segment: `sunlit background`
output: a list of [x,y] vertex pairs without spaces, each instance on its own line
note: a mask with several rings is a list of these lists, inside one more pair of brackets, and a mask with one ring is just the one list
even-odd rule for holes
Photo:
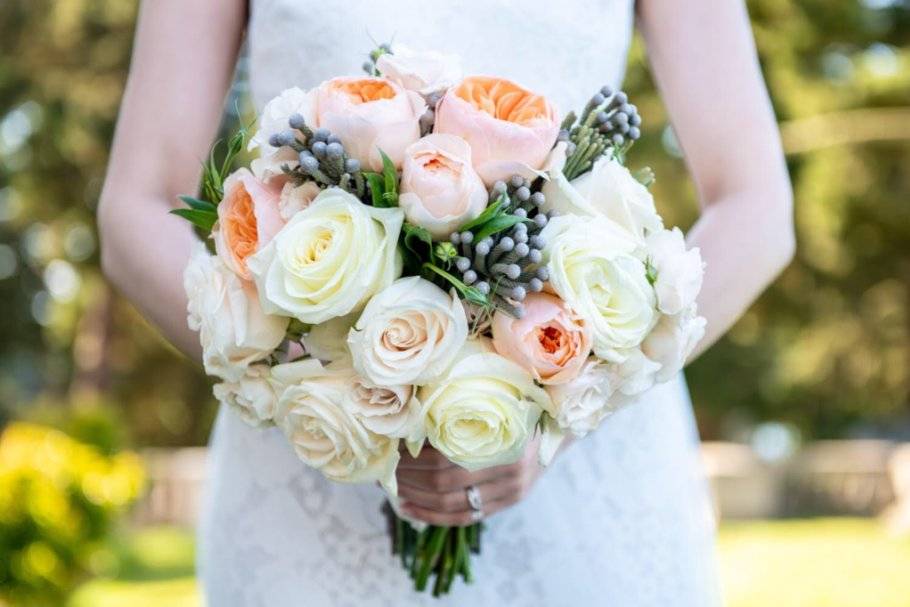
[[[798,250],[795,261],[724,339],[691,367],[688,373],[720,520],[720,562],[730,606],[899,606],[910,605],[910,256],[910,0],[754,0],[749,3],[762,63],[780,123],[795,189]],[[101,278],[94,215],[128,63],[137,5],[134,0],[3,0],[0,4],[0,428],[0,605],[169,606],[200,604],[193,576],[193,526],[204,469],[204,446],[215,407],[205,375],[173,351]],[[645,120],[644,137],[631,156],[631,164],[652,166],[659,177],[654,191],[667,222],[690,226],[698,210],[677,142],[650,78],[642,45],[635,42],[626,87]],[[242,61],[228,107],[248,113]],[[226,133],[239,117],[226,113]]]

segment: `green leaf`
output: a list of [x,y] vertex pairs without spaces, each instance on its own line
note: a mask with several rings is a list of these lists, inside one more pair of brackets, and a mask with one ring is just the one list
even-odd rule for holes
[[192,209],[203,211],[216,212],[217,206],[209,201],[202,200],[189,196],[182,195],[177,197]]
[[363,172],[364,175],[368,182],[372,200],[372,205],[377,208],[384,208],[388,207],[383,196],[383,180],[381,175],[374,172]]
[[379,150],[382,159],[383,169],[382,173],[384,182],[383,197],[390,207],[398,206],[398,174],[390,158],[381,150]]
[[481,306],[486,306],[490,305],[489,299],[475,287],[469,286],[459,279],[448,272],[439,267],[429,263],[424,263],[423,268],[436,274],[452,285],[466,301]]
[[478,241],[497,233],[510,228],[519,223],[528,222],[528,219],[513,215],[500,215],[483,224],[474,236],[474,240]]
[[507,202],[505,195],[504,195],[488,206],[484,210],[479,216],[463,225],[459,229],[459,231],[464,231],[471,230],[486,223],[499,214],[500,211]]
[[193,209],[180,208],[171,210],[170,213],[181,217],[187,220],[206,231],[211,231],[213,226],[217,220],[217,214],[213,212],[204,211]]
[[655,284],[658,277],[658,272],[656,267],[652,263],[650,257],[645,260],[646,277],[648,281],[652,286]]
[[[435,263],[435,255],[433,249],[433,242],[432,237],[428,231],[424,228],[407,223],[402,226],[404,234],[403,240],[405,247],[416,255],[423,261],[429,256],[429,263]],[[420,244],[426,245],[425,251],[423,246]]]

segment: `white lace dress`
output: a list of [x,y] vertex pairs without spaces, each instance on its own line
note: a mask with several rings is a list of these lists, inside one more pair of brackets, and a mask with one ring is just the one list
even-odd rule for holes
[[[455,582],[451,595],[440,600],[413,592],[412,582],[391,553],[380,489],[372,485],[355,486],[330,483],[298,461],[278,430],[252,430],[228,409],[220,412],[211,442],[210,482],[200,534],[200,574],[209,606],[231,607],[516,606],[700,607],[718,604],[714,572],[713,525],[696,449],[697,437],[686,387],[681,378],[652,390],[643,403],[618,412],[597,431],[562,453],[522,503],[488,520],[482,554],[474,560],[475,583]],[[462,55],[466,72],[506,76],[548,96],[565,112],[578,107],[601,85],[621,82],[633,19],[633,0],[479,0],[430,2],[406,0],[250,0],[251,90],[259,106],[288,86],[310,87],[332,76],[355,74],[373,42],[395,40],[414,48],[434,48]]]

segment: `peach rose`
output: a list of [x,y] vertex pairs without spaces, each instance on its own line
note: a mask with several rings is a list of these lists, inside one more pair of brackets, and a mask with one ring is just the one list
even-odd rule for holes
[[389,156],[397,168],[401,166],[406,148],[420,137],[419,118],[427,108],[420,94],[403,89],[400,85],[382,78],[367,77],[363,78],[343,77],[333,79],[323,83],[316,90],[316,113],[317,125],[327,129],[341,140],[348,154],[360,161],[363,166],[375,171],[382,170],[380,150]]
[[467,141],[472,149],[474,166],[487,185],[517,173],[529,177],[541,169],[558,136],[559,120],[556,111],[544,97],[535,94],[508,80],[481,76],[467,78],[446,93],[437,106],[434,132],[459,135]]
[[401,182],[399,204],[410,222],[428,230],[433,237],[439,239],[447,238],[451,232],[479,215],[488,205],[488,193],[483,183],[471,165],[471,148],[464,139],[453,135],[431,134],[419,140],[406,149]]
[[592,341],[591,331],[580,319],[573,315],[558,297],[543,293],[531,293],[523,302],[525,313],[523,319],[515,319],[500,311],[495,314],[492,325],[493,344],[497,352],[531,371],[535,379],[544,384],[562,384],[572,380],[577,376],[590,354]]
[[279,211],[280,187],[267,185],[258,180],[246,169],[240,169],[229,176],[224,183],[224,198],[217,207],[218,219],[213,232],[216,250],[225,265],[243,279],[250,280],[251,276],[246,265],[246,259],[267,244],[284,224]]

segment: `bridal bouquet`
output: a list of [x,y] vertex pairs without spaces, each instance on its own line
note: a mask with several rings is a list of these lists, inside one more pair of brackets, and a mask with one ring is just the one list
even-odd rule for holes
[[[665,229],[648,190],[650,171],[630,172],[623,163],[627,150],[639,136],[640,117],[624,93],[603,86],[579,113],[563,118],[546,98],[502,77],[462,76],[454,56],[381,46],[370,54],[365,77],[336,77],[308,91],[290,88],[265,105],[248,147],[259,152],[248,168],[227,173],[246,141],[243,131],[229,141],[225,162],[206,161],[200,197],[181,197],[188,207],[173,211],[210,233],[209,249],[199,244],[185,272],[189,326],[200,334],[206,372],[218,378],[213,394],[253,426],[277,425],[302,461],[336,482],[380,482],[396,505],[396,466],[402,447],[416,455],[426,443],[469,471],[515,462],[539,432],[541,463],[549,462],[564,436],[582,437],[655,384],[677,375],[705,328],[695,303],[704,270],[698,249],[687,249],[680,229]],[[471,581],[469,554],[479,549],[480,523],[456,528],[414,525],[395,516],[393,547],[421,591],[434,576],[434,593],[447,592],[456,575]]]

